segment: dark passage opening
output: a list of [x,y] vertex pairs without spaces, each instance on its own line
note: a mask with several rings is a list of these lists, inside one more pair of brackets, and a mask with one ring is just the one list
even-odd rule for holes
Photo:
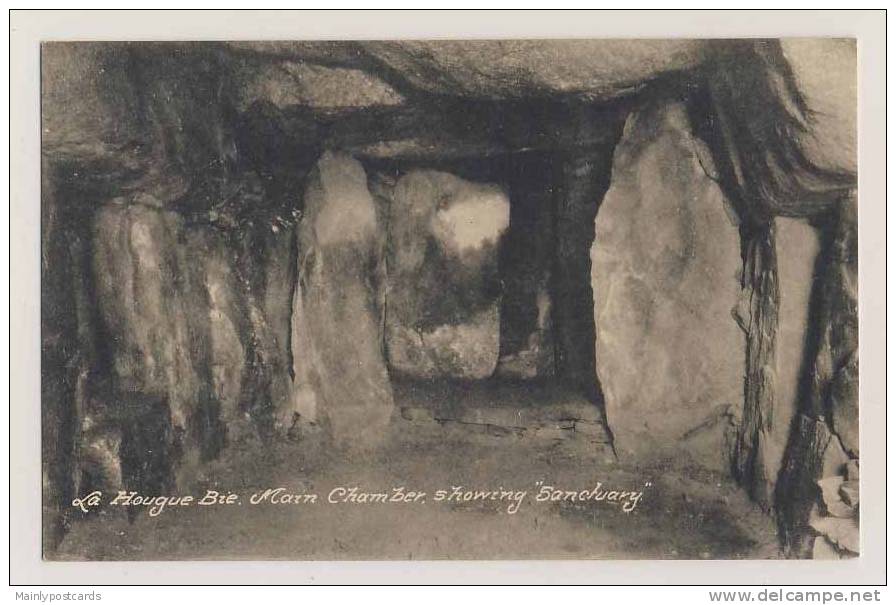
[[[597,119],[590,108],[560,107],[552,120],[568,131],[583,123],[572,144],[545,144],[516,148],[497,156],[422,163],[365,163],[375,171],[388,171],[391,190],[382,196],[391,205],[387,269],[392,286],[388,289],[385,347],[397,405],[405,419],[489,425],[496,433],[540,430],[555,439],[584,432],[595,442],[611,443],[595,361],[595,331],[590,252],[594,241],[594,224],[598,208],[609,185],[613,152],[622,130],[622,111]],[[432,216],[419,224],[423,230],[465,204],[489,204],[491,187],[499,190],[507,204],[507,218],[495,247],[475,251],[480,256],[468,265],[454,255],[437,233],[426,235],[418,246],[422,257],[417,270],[405,273],[402,258],[408,229],[401,224],[418,197],[437,195]],[[435,354],[428,350],[409,352],[390,335],[390,316],[404,314],[416,304],[419,316],[404,316],[399,323],[408,328],[405,339],[435,340],[443,324],[485,344],[492,329],[496,351],[487,370],[462,358],[447,367],[420,358]],[[470,190],[448,186],[434,194],[435,177],[410,185],[410,172],[444,172],[468,181]],[[543,108],[526,110],[532,119],[527,128],[549,133]],[[494,302],[497,322],[482,321],[481,312]],[[490,130],[502,132],[506,140],[513,139],[505,114],[503,125]],[[479,215],[473,211],[461,216],[472,223]],[[456,354],[461,358],[470,351],[461,350]],[[443,346],[454,346],[449,336]],[[525,123],[517,113],[515,122]],[[408,300],[420,297],[433,301]]]

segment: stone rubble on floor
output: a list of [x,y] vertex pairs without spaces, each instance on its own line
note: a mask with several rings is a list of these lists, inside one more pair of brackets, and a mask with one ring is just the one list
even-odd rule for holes
[[837,559],[857,557],[860,549],[859,518],[859,493],[858,460],[852,458],[845,466],[844,475],[833,475],[820,479],[817,483],[819,490],[819,502],[813,509],[809,521],[810,528],[817,534],[813,544],[812,559]]
[[418,424],[437,424],[447,429],[459,429],[470,434],[482,434],[494,437],[516,436],[520,438],[527,437],[548,441],[581,440],[594,444],[609,445],[610,440],[605,425],[599,420],[588,414],[582,414],[588,418],[572,418],[563,410],[556,410],[555,414],[549,409],[541,409],[536,414],[528,410],[510,407],[494,408],[471,408],[455,413],[435,412],[423,407],[405,406],[400,409],[400,415],[404,420]]

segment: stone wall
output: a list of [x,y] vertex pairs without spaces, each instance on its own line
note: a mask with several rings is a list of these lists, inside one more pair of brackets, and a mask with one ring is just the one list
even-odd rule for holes
[[96,408],[85,413],[83,423],[105,423],[112,417],[122,431],[150,417],[163,424],[169,434],[160,436],[163,448],[171,448],[169,460],[160,460],[157,481],[168,481],[167,474],[176,467],[188,481],[200,459],[214,456],[228,439],[267,429],[273,401],[287,397],[291,389],[283,331],[274,332],[291,307],[291,292],[283,292],[274,279],[290,259],[280,253],[283,246],[268,225],[262,226],[272,237],[253,240],[248,251],[244,240],[257,231],[236,233],[205,225],[188,225],[180,214],[140,199],[117,199],[103,206],[96,215],[92,239],[93,269],[96,281],[95,300],[99,310],[99,329],[107,338],[96,362],[104,383],[95,390]]

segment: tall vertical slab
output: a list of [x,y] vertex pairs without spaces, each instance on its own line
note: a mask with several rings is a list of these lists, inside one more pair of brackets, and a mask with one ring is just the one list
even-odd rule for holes
[[381,239],[374,200],[367,188],[367,177],[360,163],[346,154],[326,152],[308,178],[305,194],[305,214],[298,228],[298,277],[294,299],[292,347],[295,379],[293,411],[312,415],[328,427],[337,445],[351,449],[366,449],[379,443],[384,437],[393,407],[392,391],[385,363],[379,292],[382,287]]
[[594,314],[597,334],[596,365],[617,450],[623,456],[667,457],[719,470],[727,468],[726,450],[732,421],[742,405],[746,338],[732,315],[740,294],[739,276],[742,266],[738,229],[715,178],[708,154],[690,131],[685,108],[678,103],[647,107],[630,115],[614,156],[611,183],[596,219],[591,276],[595,299]]

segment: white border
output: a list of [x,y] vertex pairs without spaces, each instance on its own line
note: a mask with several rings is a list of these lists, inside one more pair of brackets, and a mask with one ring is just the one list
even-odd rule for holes
[[[881,11],[676,11],[526,12],[476,11],[440,12],[400,11],[287,12],[241,11],[84,12],[72,11],[36,12],[14,11],[10,16],[10,136],[11,322],[10,413],[12,582],[18,584],[198,584],[215,583],[576,583],[651,584],[878,584],[884,582],[885,523],[884,499],[885,315],[883,291],[885,260],[885,17]],[[838,562],[794,561],[602,561],[544,562],[530,561],[405,563],[401,562],[307,562],[45,563],[40,560],[40,491],[39,194],[40,184],[38,43],[42,40],[299,39],[639,37],[782,37],[786,36],[855,36],[859,39],[860,293],[860,383],[863,484],[863,555],[857,560]]]

